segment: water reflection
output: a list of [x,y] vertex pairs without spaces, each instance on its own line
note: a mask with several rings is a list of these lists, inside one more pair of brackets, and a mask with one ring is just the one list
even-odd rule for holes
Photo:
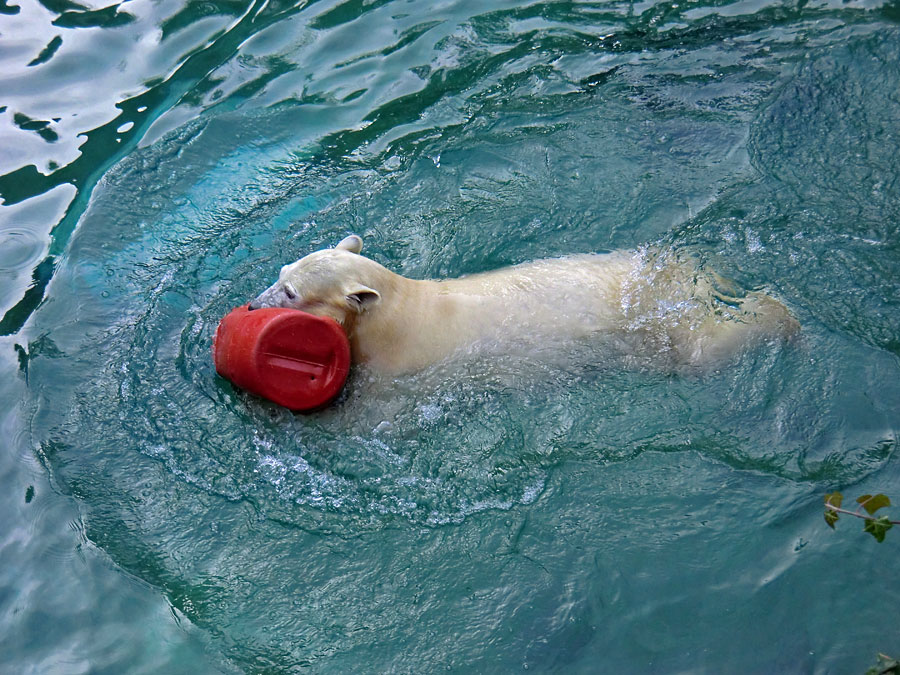
[[[697,669],[696,654],[706,653],[710,670],[784,664],[858,671],[857,654],[877,649],[871,635],[847,638],[832,616],[845,613],[863,627],[890,594],[868,583],[874,571],[840,540],[821,540],[820,491],[892,475],[897,405],[896,248],[891,187],[896,181],[896,12],[890,5],[721,3],[431,4],[384,2],[135,2],[106,8],[63,3],[0,5],[6,43],[0,122],[0,232],[5,234],[1,333],[9,337],[10,407],[25,400],[11,437],[39,459],[56,489],[78,503],[83,536],[119,569],[162,593],[180,621],[200,628],[241,669],[359,669],[520,668],[525,657],[538,667],[633,669],[650,650],[662,670]],[[589,345],[572,345],[561,359],[542,352],[439,366],[411,377],[382,380],[358,369],[336,407],[301,417],[235,391],[212,372],[209,348],[218,318],[266,284],[278,267],[351,231],[362,233],[375,260],[412,278],[454,276],[540,257],[648,245],[691,253],[749,288],[770,287],[789,303],[804,326],[799,346],[750,351],[718,372],[681,377],[596,361]],[[123,606],[111,628],[124,645],[135,627]],[[812,611],[826,591],[836,606],[826,621]]]

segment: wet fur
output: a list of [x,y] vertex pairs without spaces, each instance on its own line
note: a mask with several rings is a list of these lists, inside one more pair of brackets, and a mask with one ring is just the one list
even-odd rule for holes
[[785,338],[798,331],[798,324],[783,304],[763,292],[725,293],[726,284],[714,274],[703,272],[690,257],[623,251],[540,260],[481,274],[446,280],[413,280],[396,274],[360,254],[363,240],[352,234],[334,248],[315,252],[282,269],[278,280],[249,304],[251,309],[262,307],[292,307],[338,320],[349,337],[353,360],[385,373],[411,372],[479,345],[534,341],[539,343],[601,335],[624,352],[656,358],[669,365],[707,365],[728,357],[754,338]]

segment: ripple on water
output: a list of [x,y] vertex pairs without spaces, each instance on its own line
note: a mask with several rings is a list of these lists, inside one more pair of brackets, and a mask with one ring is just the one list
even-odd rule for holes
[[[384,643],[431,642],[419,629],[429,601],[435,608],[434,636],[450,634],[468,649],[505,644],[495,629],[448,631],[444,616],[473,596],[467,565],[481,554],[486,593],[516,592],[503,621],[534,617],[557,602],[553,563],[563,535],[594,527],[604,541],[591,552],[620,549],[628,561],[650,560],[631,533],[645,515],[669,538],[686,528],[682,492],[656,495],[674,463],[696,498],[696,511],[714,521],[691,545],[718,556],[704,541],[747,535],[738,516],[718,525],[713,483],[693,473],[698,465],[739,485],[756,478],[736,507],[757,504],[755,489],[787,484],[791,493],[855,481],[883,467],[894,451],[897,360],[865,342],[812,320],[839,302],[815,304],[818,277],[783,261],[823,259],[836,246],[817,215],[804,221],[809,237],[784,243],[781,194],[731,188],[745,179],[742,144],[750,117],[782,72],[782,55],[798,58],[793,37],[761,48],[748,33],[760,29],[754,15],[712,19],[674,37],[623,25],[614,47],[568,27],[511,38],[502,27],[518,20],[499,11],[469,22],[424,57],[423,91],[380,89],[374,114],[351,107],[352,126],[330,132],[320,107],[336,82],[311,84],[312,99],[252,111],[254,86],[276,96],[264,80],[238,89],[242,96],[130,154],[99,187],[30,327],[35,339],[21,347],[28,370],[34,444],[60,488],[76,496],[85,513],[86,535],[127,571],[163,590],[175,608],[218,637],[252,669],[294,664],[370,648],[374,631]],[[449,363],[406,378],[380,378],[357,368],[336,405],[310,416],[296,415],[236,390],[214,374],[209,348],[218,318],[268,284],[280,264],[338,240],[350,229],[365,235],[369,254],[397,271],[420,277],[464,273],[546,255],[653,243],[679,251],[694,234],[721,261],[789,292],[806,325],[800,344],[760,346],[713,374],[680,377],[598,361],[593,345],[568,345],[564,359],[535,354]],[[499,520],[526,520],[552,497],[560,520],[530,533],[532,546],[543,537],[549,570],[516,551],[517,537],[481,552],[482,538],[507,536]],[[757,166],[790,183],[789,163],[812,155],[761,141]],[[851,255],[843,272],[831,267],[834,287],[868,288],[859,279],[893,269],[887,260],[868,267]],[[667,568],[658,570],[656,603],[679,610]],[[590,501],[607,479],[620,481],[622,508]],[[649,606],[640,598],[614,621],[628,631]],[[661,235],[699,203],[711,206],[684,228]],[[776,97],[768,124],[782,124],[790,94]],[[720,41],[741,66],[719,74]],[[631,521],[607,542],[603,519]],[[571,467],[586,467],[568,486],[553,483]],[[774,535],[750,521],[754,544]],[[451,588],[419,604],[421,588]],[[688,578],[712,588],[726,574]],[[347,99],[354,107],[373,102],[353,89]],[[606,608],[585,613],[584,626],[603,618]],[[297,134],[327,133],[321,147]],[[683,557],[684,568],[696,568],[696,548]],[[569,490],[585,496],[584,505],[566,503]],[[832,217],[839,201],[821,201]],[[868,60],[851,50],[859,71]],[[639,35],[658,39],[648,50]],[[818,83],[814,68],[799,74]],[[741,40],[722,42],[732,28]],[[815,85],[801,91],[815,102]],[[742,595],[732,607],[755,602]]]
[[0,270],[7,271],[21,270],[33,264],[43,251],[44,243],[33,230],[14,227],[8,227],[0,230]]
[[[370,530],[401,518],[419,526],[458,522],[486,510],[508,510],[537,499],[555,465],[577,457],[600,462],[621,461],[651,450],[695,449],[734,466],[752,468],[799,481],[821,476],[837,480],[854,479],[885,460],[894,446],[879,411],[868,413],[862,395],[826,403],[833,417],[814,416],[803,425],[805,431],[786,441],[777,420],[803,419],[816,388],[847,392],[838,383],[825,380],[801,350],[761,350],[717,377],[672,379],[656,374],[596,366],[589,346],[572,345],[572,356],[560,363],[535,357],[455,364],[397,380],[380,380],[358,371],[335,406],[312,416],[296,416],[236,391],[213,373],[210,343],[219,317],[266,285],[280,263],[338,240],[351,225],[365,235],[370,213],[375,226],[367,240],[371,256],[420,277],[447,267],[459,271],[483,254],[481,226],[506,227],[490,239],[491,259],[503,261],[516,248],[515,225],[522,192],[536,197],[545,181],[555,181],[542,163],[528,163],[529,152],[571,151],[571,132],[537,127],[520,130],[515,161],[498,157],[493,138],[468,151],[473,138],[450,135],[439,167],[425,147],[419,172],[319,170],[307,176],[299,162],[273,158],[267,168],[252,168],[262,159],[258,147],[212,145],[226,159],[212,169],[207,149],[216,133],[227,134],[234,124],[229,115],[208,122],[193,143],[183,144],[178,133],[124,162],[115,172],[132,182],[111,179],[85,217],[94,223],[115,222],[121,238],[111,243],[102,228],[85,229],[72,245],[80,266],[67,272],[69,287],[80,290],[84,316],[109,316],[114,326],[88,339],[73,331],[71,355],[99,375],[80,396],[67,420],[59,405],[66,445],[79,446],[86,431],[128,483],[128,448],[162,463],[170,474],[203,491],[235,501],[251,498],[263,514],[310,529]],[[141,180],[157,192],[176,162],[186,174],[197,158],[192,197],[162,208],[150,203],[124,223],[117,207]],[[492,183],[489,211],[515,217],[503,223],[481,206],[450,211],[440,195],[473,183]],[[840,453],[828,439],[832,424],[865,432],[855,449]],[[442,220],[461,224],[445,229],[456,238],[432,242],[418,229]],[[410,210],[409,218],[382,235],[388,203]],[[754,243],[773,227],[764,221],[753,226]],[[600,238],[617,224],[593,222]],[[750,247],[754,256],[778,254],[761,245]],[[661,244],[679,248],[678,231]],[[564,229],[549,245],[568,241]],[[65,470],[79,473],[77,458]],[[836,379],[850,377],[838,367]],[[848,409],[864,412],[849,419]]]

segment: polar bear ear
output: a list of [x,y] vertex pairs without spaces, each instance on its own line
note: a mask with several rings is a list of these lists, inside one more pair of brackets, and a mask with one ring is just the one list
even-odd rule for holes
[[346,291],[346,299],[351,308],[360,313],[373,306],[380,300],[380,294],[375,290],[359,284]]
[[345,250],[357,254],[362,250],[363,242],[359,236],[354,234],[355,235],[350,235],[337,244],[336,249]]

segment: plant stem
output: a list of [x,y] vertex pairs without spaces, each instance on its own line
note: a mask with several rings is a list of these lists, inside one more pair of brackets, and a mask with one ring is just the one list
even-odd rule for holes
[[[873,515],[865,514],[858,511],[852,511],[834,506],[834,505],[826,503],[824,508],[840,513],[853,516],[867,520],[874,520],[877,518]],[[894,520],[889,520],[890,523],[896,525],[900,525],[900,521]]]

